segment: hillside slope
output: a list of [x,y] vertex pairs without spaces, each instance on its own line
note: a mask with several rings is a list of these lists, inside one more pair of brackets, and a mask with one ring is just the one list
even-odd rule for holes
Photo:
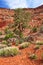
[[[13,10],[15,9],[11,10],[11,9],[0,8],[0,65],[43,65],[43,5],[41,6],[40,6],[36,8],[31,8],[17,9]],[[19,54],[15,48],[15,50],[10,48],[12,48],[13,47],[17,47],[19,50]],[[13,54],[16,53],[15,55]],[[17,54],[19,55],[16,55]]]
[[[7,24],[7,23],[12,22],[14,22],[14,17],[15,11],[10,9],[8,9],[0,8],[0,27],[4,27],[2,26],[3,24],[1,26],[1,22],[2,24],[3,22]],[[38,18],[41,18],[43,21],[43,5],[41,6],[40,6],[36,8],[32,9],[33,8],[26,8],[28,9],[24,8],[24,10],[29,12],[32,13],[33,19],[36,20],[34,19],[38,20]],[[4,23],[4,25],[5,25],[5,24]]]

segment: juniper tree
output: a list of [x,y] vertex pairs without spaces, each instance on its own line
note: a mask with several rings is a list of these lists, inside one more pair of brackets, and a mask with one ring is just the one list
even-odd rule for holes
[[22,37],[22,34],[23,30],[29,26],[28,22],[29,22],[31,18],[31,14],[30,13],[25,11],[26,10],[20,9],[15,9],[14,19],[15,23],[14,21],[14,27],[15,27],[14,31],[18,33],[17,34],[20,36],[18,37]]

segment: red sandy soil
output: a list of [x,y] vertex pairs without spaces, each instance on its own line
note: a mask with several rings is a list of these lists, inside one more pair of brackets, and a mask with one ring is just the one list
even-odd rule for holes
[[6,22],[0,22],[0,28],[1,28],[6,25]]
[[[19,51],[22,53],[16,56],[13,57],[0,57],[0,65],[43,65],[43,60],[41,60],[41,55],[43,51],[43,45],[40,47],[40,49],[39,49],[35,53],[38,56],[38,59],[37,60],[32,60],[29,58],[29,53],[31,53],[31,54],[34,53],[34,46],[36,45],[32,44],[28,48],[23,49]],[[41,25],[42,22],[37,20],[37,17],[35,15],[30,23],[30,24],[32,27],[36,25],[37,27]],[[4,16],[8,14],[9,15],[10,14],[11,17],[11,14],[13,14],[12,16],[14,15],[14,13],[12,13],[10,11],[8,11],[6,9],[7,13],[5,11]],[[2,28],[2,26],[5,26],[6,24],[5,22],[0,22],[0,28]],[[14,20],[12,18],[10,19],[8,18],[8,20],[7,21],[10,21],[10,22]],[[40,10],[34,9],[36,12],[40,11],[41,9],[39,9]],[[40,39],[40,40],[43,39],[43,37],[42,38],[41,37],[37,39]],[[42,11],[43,11],[43,6],[42,6]],[[35,23],[34,22],[33,19],[35,20]],[[39,14],[38,14],[38,17],[39,17]],[[43,15],[40,16],[43,17]],[[36,17],[35,19],[34,17]],[[3,23],[5,23],[4,25]],[[2,16],[3,19],[3,16]],[[37,21],[37,24],[36,21]],[[26,29],[27,32],[28,32]],[[29,31],[30,32],[30,30]],[[0,12],[1,13],[1,12]],[[8,13],[9,12],[9,13]],[[2,14],[3,14],[3,13]],[[43,19],[43,18],[42,18]],[[0,20],[1,21],[1,20]],[[41,39],[40,39],[41,38]]]
[[29,46],[29,47],[24,49],[20,51],[22,53],[18,55],[13,57],[0,57],[0,65],[43,65],[43,60],[41,60],[41,54],[43,51],[43,46],[39,47],[41,48],[35,52],[36,55],[37,53],[38,59],[36,60],[31,60],[29,57],[29,53],[32,53],[30,54],[34,53],[34,47],[36,45],[32,44]]

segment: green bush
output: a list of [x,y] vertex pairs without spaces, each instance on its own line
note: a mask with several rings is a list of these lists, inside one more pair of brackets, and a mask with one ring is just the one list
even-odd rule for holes
[[3,49],[3,53],[4,51],[3,56],[10,56],[11,54],[10,50],[8,49]]
[[19,41],[20,45],[21,44],[24,42],[24,38],[20,38]]
[[36,44],[39,45],[43,45],[43,41],[36,41]]
[[0,56],[13,56],[18,54],[19,53],[19,49],[16,47],[5,47],[7,48],[0,49]]
[[35,32],[33,33],[37,32],[37,27],[33,27],[32,30],[32,32]]
[[19,40],[17,38],[15,44],[17,47],[19,44]]
[[6,34],[8,34],[12,32],[10,30],[6,28],[5,31]]
[[25,31],[23,30],[29,27],[28,23],[31,19],[31,13],[29,12],[25,12],[25,10],[21,9],[15,9],[14,20],[15,21],[14,24],[14,33],[20,37],[18,38],[23,38],[23,33],[21,32]]
[[37,56],[34,54],[32,54],[28,57],[32,59],[37,59]]
[[22,42],[24,43],[20,44],[20,49],[23,49],[29,46],[30,43],[28,42]]
[[0,35],[2,35],[2,32],[0,32]]
[[39,49],[40,47],[40,45],[35,45],[34,49]]
[[16,47],[14,48],[9,49],[11,50],[11,54],[16,55],[19,53],[19,49]]
[[34,41],[34,40],[33,36],[27,36],[26,38],[25,36],[25,41],[30,42]]
[[16,46],[24,42],[24,39],[22,38],[18,39],[16,39],[15,44]]
[[4,56],[4,50],[2,49],[0,49],[0,56]]
[[6,40],[15,36],[13,36],[13,33],[12,33],[8,34],[6,34],[4,39]]
[[8,43],[5,39],[3,42],[2,40],[2,44],[4,44],[8,45]]

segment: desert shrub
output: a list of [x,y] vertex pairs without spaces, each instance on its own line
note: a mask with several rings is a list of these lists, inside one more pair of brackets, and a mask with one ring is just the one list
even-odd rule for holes
[[2,40],[2,44],[4,44],[8,45],[8,43],[5,39],[3,42]]
[[25,41],[29,42],[34,41],[34,40],[33,36],[27,36],[26,38],[25,36]]
[[0,49],[0,56],[4,56],[4,50],[2,49]]
[[30,54],[29,58],[32,59],[37,59],[37,56],[34,54]]
[[39,45],[43,45],[43,41],[36,41],[36,44]]
[[6,35],[7,34],[11,33],[11,32],[7,27],[5,30]]
[[37,27],[33,27],[32,30],[32,32],[35,32],[33,33],[37,32]]
[[[30,21],[31,18],[31,13],[30,12],[25,12],[25,10],[19,8],[19,9],[15,9],[15,14],[14,15],[16,23],[18,21],[18,24],[19,22],[23,22],[24,23]],[[26,21],[24,22],[24,21]]]
[[41,26],[40,29],[40,33],[43,33],[43,26]]
[[17,28],[17,30],[14,30],[14,33],[18,35],[20,34],[20,32]]
[[39,49],[40,47],[40,45],[35,45],[34,49]]
[[20,49],[23,49],[29,46],[30,43],[28,42],[24,42],[20,45]]
[[10,49],[12,54],[15,55],[17,55],[19,53],[19,49],[16,47],[11,49]]
[[21,44],[25,41],[24,38],[20,38],[19,41],[20,45]]
[[2,35],[2,32],[0,32],[0,35]]
[[4,51],[3,56],[10,56],[11,52],[10,53],[9,49],[5,49],[4,48],[3,53]]
[[19,53],[19,49],[16,47],[5,47],[7,48],[0,49],[0,56],[13,56],[18,54]]
[[16,37],[15,45],[21,44],[25,41],[24,40],[23,38],[17,39]]
[[19,45],[19,41],[20,40],[16,39],[15,44],[17,47]]
[[14,24],[14,33],[19,36],[20,39],[22,37],[23,39],[23,33],[22,33],[25,28],[28,28],[29,24],[28,26],[28,23],[31,19],[31,13],[29,12],[25,12],[25,10],[21,9],[15,9],[14,20],[15,21]]
[[13,33],[9,33],[11,34],[6,34],[4,39],[6,40],[13,37]]

